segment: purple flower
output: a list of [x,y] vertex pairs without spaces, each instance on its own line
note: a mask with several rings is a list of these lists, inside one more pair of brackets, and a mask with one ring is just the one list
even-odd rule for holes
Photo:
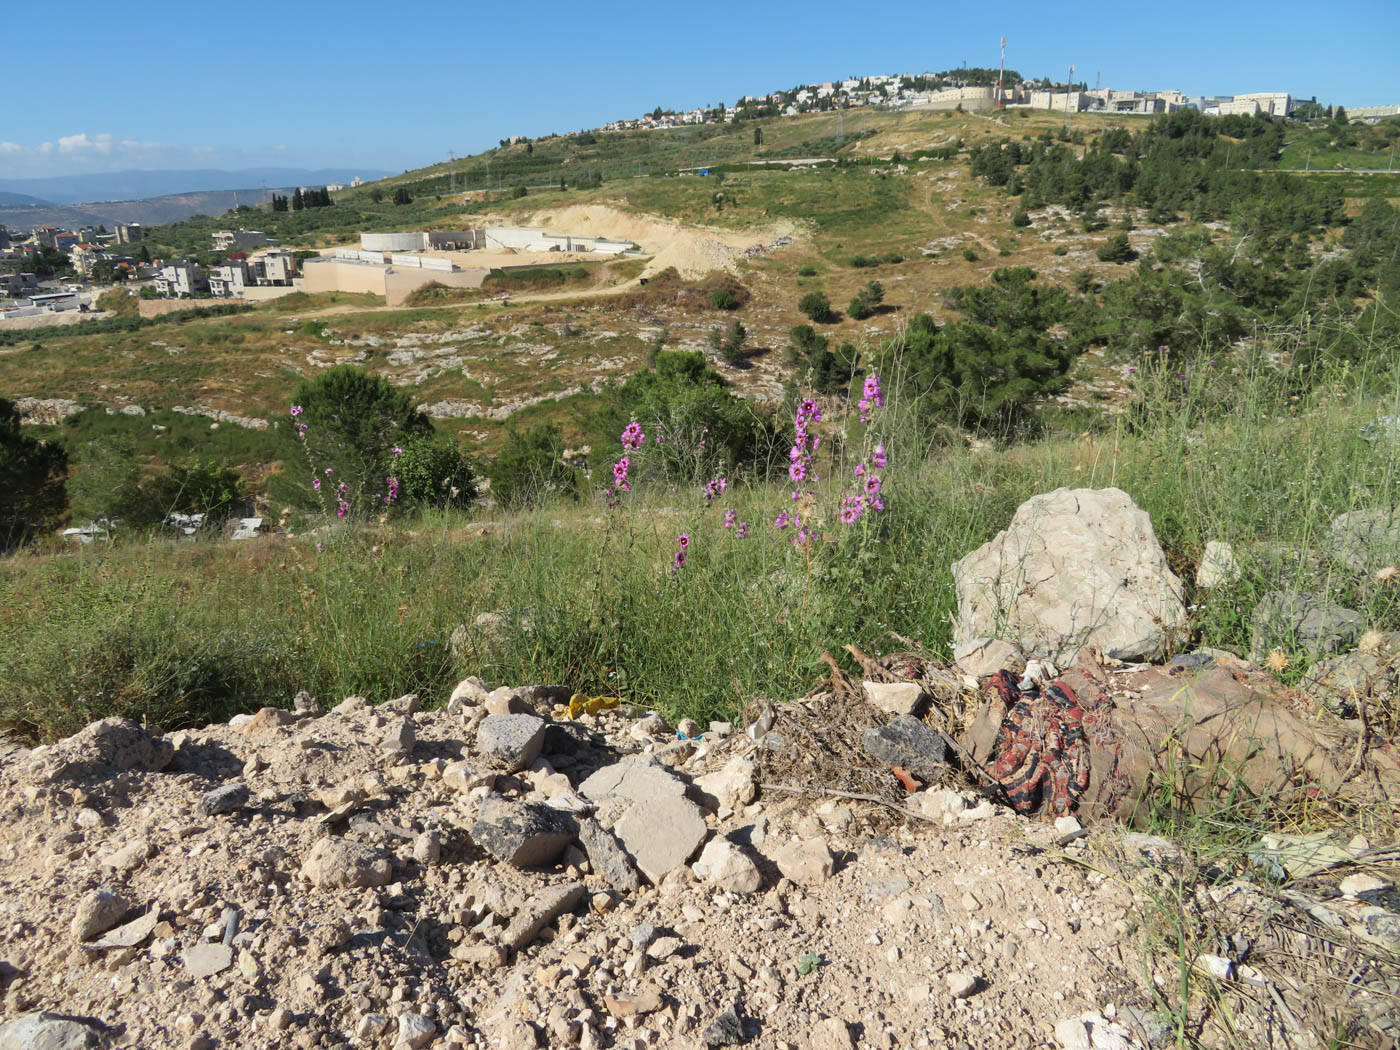
[[686,533],[682,533],[677,538],[678,546],[683,550],[687,549],[690,544],[690,536]]
[[391,452],[395,458],[400,458],[404,454],[404,450],[398,446],[394,446],[391,450]]
[[630,460],[624,456],[612,467],[612,473],[619,486],[626,484],[630,465]]
[[289,412],[290,416],[294,418],[302,415],[304,410],[302,406],[293,404],[295,405],[290,406]]
[[740,540],[746,540],[749,535],[749,524],[746,522],[739,522],[737,529],[737,535]]
[[717,477],[706,484],[705,489],[705,497],[707,502],[712,501],[727,488],[727,479],[723,477]]
[[784,511],[779,513],[775,521],[776,526],[781,530],[787,529],[793,522],[793,518],[788,512]]
[[877,444],[874,449],[871,457],[871,461],[874,467],[878,469],[884,469],[887,464],[887,460],[886,453],[882,444]]
[[877,475],[872,474],[865,480],[865,493],[874,495],[880,492],[882,488],[881,478]]
[[323,552],[324,550],[323,544],[318,540],[315,545],[315,548],[318,553]]
[[863,395],[877,407],[884,407],[884,400],[880,375],[871,375],[866,378],[863,385]]
[[723,519],[724,528],[728,530],[734,527],[737,521],[737,512],[732,509],[725,509]]
[[822,418],[821,411],[819,406],[815,399],[807,398],[802,401],[798,410],[798,414],[799,418],[804,418],[814,422],[820,422]]
[[675,552],[673,559],[673,565],[674,569],[679,570],[685,566],[687,559],[687,553],[683,548]]
[[340,519],[346,517],[349,511],[349,505],[347,501],[341,500],[338,504],[337,511],[337,515]]
[[328,467],[324,471],[324,476],[328,477],[332,476],[334,472],[334,468]]
[[348,483],[342,482],[337,487],[338,493],[343,497],[349,490]]
[[633,421],[624,428],[620,436],[620,441],[625,450],[638,450],[645,442],[646,436],[638,422]]
[[807,472],[805,464],[801,462],[793,462],[789,468],[789,475],[791,480],[800,483],[806,480]]
[[322,484],[321,479],[317,478],[312,480],[313,487],[316,491],[320,490]]

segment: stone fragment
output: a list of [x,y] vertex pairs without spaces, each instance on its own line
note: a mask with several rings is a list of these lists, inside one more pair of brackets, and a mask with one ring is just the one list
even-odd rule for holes
[[143,943],[154,931],[159,922],[159,908],[151,907],[145,914],[125,924],[110,930],[90,943],[89,947],[98,949],[119,948],[129,948]]
[[1391,888],[1391,883],[1370,873],[1359,872],[1349,875],[1342,879],[1339,885],[1339,890],[1343,895],[1355,897],[1365,894],[1383,891]]
[[457,683],[449,697],[449,707],[458,703],[465,705],[476,706],[484,703],[491,692],[484,682],[476,676],[470,676]]
[[612,797],[620,797],[636,802],[652,801],[664,797],[681,797],[685,795],[685,783],[657,762],[643,757],[618,762],[598,770],[580,783],[579,790],[591,800],[600,801]]
[[113,889],[102,888],[90,891],[79,900],[70,928],[73,938],[80,942],[88,941],[116,926],[137,904]]
[[1325,543],[1327,550],[1341,563],[1358,573],[1371,573],[1400,559],[1400,517],[1394,511],[1382,508],[1373,508],[1343,513],[1332,520]]
[[394,1021],[387,1015],[379,1013],[367,1013],[361,1017],[356,1027],[356,1036],[361,1039],[376,1039],[387,1033]]
[[266,1019],[265,1024],[269,1031],[276,1032],[286,1031],[295,1022],[295,1016],[292,1011],[284,1006],[276,1006],[269,1014]]
[[1064,666],[1083,645],[1095,645],[1104,655],[1126,660],[1150,658],[1164,651],[1172,637],[1187,630],[1188,621],[1181,582],[1170,570],[1148,516],[1121,489],[1061,489],[1033,497],[1018,508],[1008,529],[952,566],[959,607],[955,633],[959,640],[1000,635],[1019,643],[1022,648]]
[[862,685],[867,701],[880,710],[893,715],[916,715],[925,704],[927,696],[922,686],[912,682],[888,682],[864,681]]
[[1333,654],[1355,643],[1365,629],[1366,621],[1361,614],[1304,592],[1281,590],[1266,593],[1253,612],[1250,657],[1256,663],[1264,660],[1272,649],[1302,650],[1314,658]]
[[507,1016],[496,1022],[491,1028],[492,1045],[500,1050],[535,1050],[539,1045],[538,1033],[535,1027],[521,1017]]
[[413,853],[414,859],[420,864],[426,867],[436,866],[441,859],[442,845],[440,836],[435,832],[424,832],[417,836],[414,842]]
[[1132,1038],[1132,1033],[1125,1027],[1094,1012],[1087,1012],[1078,1016],[1062,1020],[1054,1026],[1054,1036],[1061,1050],[1135,1050],[1142,1045]]
[[508,948],[517,951],[531,944],[545,927],[560,915],[573,910],[582,900],[585,894],[585,887],[579,883],[570,883],[562,885],[549,887],[531,896],[523,905],[502,936],[500,941]]
[[505,965],[508,959],[508,952],[504,945],[491,941],[485,941],[476,943],[465,943],[457,945],[450,954],[453,959],[487,969],[494,969]]
[[696,874],[725,892],[748,894],[757,891],[762,886],[762,875],[753,859],[738,846],[724,836],[716,836],[704,848],[692,866]]
[[293,702],[294,713],[304,716],[319,717],[324,713],[324,707],[308,692],[303,690],[294,695]]
[[602,878],[614,890],[625,891],[636,890],[641,884],[641,880],[630,858],[612,833],[591,817],[581,817],[578,822],[578,840],[587,856],[593,872]]
[[151,734],[136,723],[127,719],[112,717],[90,724],[73,736],[59,742],[52,749],[52,776],[76,778],[119,772],[159,772],[169,764],[174,754],[173,744],[169,740]]
[[93,1050],[105,1044],[100,1031],[85,1022],[47,1012],[26,1013],[0,1025],[0,1050]]
[[394,755],[406,756],[411,754],[416,743],[416,725],[410,717],[392,718],[380,736],[379,744],[382,750]]
[[656,1012],[663,1005],[660,991],[655,985],[647,983],[625,998],[604,997],[604,1005],[612,1016],[619,1018],[647,1015]]
[[215,942],[201,941],[190,948],[184,953],[183,960],[192,977],[200,979],[216,975],[229,967],[233,960],[233,950],[230,946]]
[[536,710],[513,690],[507,689],[496,689],[489,695],[483,705],[488,715],[537,715]]
[[247,786],[241,782],[221,786],[204,794],[197,805],[197,810],[201,815],[210,816],[231,813],[246,806],[250,799],[250,792]]
[[323,889],[354,889],[387,885],[392,876],[392,866],[387,856],[378,849],[336,838],[322,838],[315,843],[302,865],[302,873],[317,887]]
[[1195,574],[1197,588],[1208,590],[1233,583],[1240,578],[1241,568],[1231,545],[1225,541],[1207,541]]
[[803,886],[811,886],[819,884],[830,878],[834,872],[835,860],[826,843],[820,838],[812,838],[801,841],[788,842],[772,852],[771,857],[783,876]]
[[140,868],[154,854],[154,849],[148,840],[139,837],[127,843],[112,853],[104,860],[104,864],[118,871],[127,872],[132,872]]
[[531,715],[490,715],[483,719],[477,729],[476,746],[478,753],[491,764],[508,772],[516,772],[526,768],[540,756],[545,730],[545,721]]
[[703,1031],[702,1038],[705,1045],[709,1047],[740,1045],[747,1041],[745,1027],[735,1008],[730,1007],[715,1018]]
[[706,801],[717,806],[737,810],[752,803],[758,795],[753,762],[741,756],[732,757],[720,770],[697,777],[694,782]]
[[807,1044],[807,1050],[854,1050],[855,1045],[846,1022],[836,1017],[829,1017],[821,1020],[812,1026]]
[[437,1027],[434,1021],[420,1014],[414,1013],[405,1013],[398,1016],[397,1031],[399,1041],[412,1050],[420,1050],[431,1042],[436,1034]]
[[294,724],[298,719],[293,712],[278,708],[264,707],[250,717],[241,727],[244,734],[250,736],[260,736],[272,733],[279,729]]
[[579,830],[575,819],[567,813],[542,805],[516,802],[492,795],[483,802],[471,831],[472,839],[495,858],[520,867],[533,867],[553,864],[561,857],[566,847],[575,841]]
[[979,678],[987,677],[1002,669],[1018,677],[1025,671],[1026,657],[1020,646],[1014,642],[991,638],[975,638],[960,642],[954,646],[953,654],[956,665],[963,673]]
[[948,756],[948,746],[939,734],[917,718],[902,714],[886,725],[866,730],[862,740],[864,749],[870,757],[885,766],[901,766],[927,783],[940,779],[946,771]]
[[968,999],[978,991],[980,984],[980,979],[974,974],[967,971],[955,971],[946,975],[946,982],[950,995],[956,999]]
[[655,885],[669,872],[682,866],[690,859],[706,837],[708,830],[701,808],[687,798],[676,796],[665,796],[648,801],[635,803],[615,826],[614,832],[646,878]]

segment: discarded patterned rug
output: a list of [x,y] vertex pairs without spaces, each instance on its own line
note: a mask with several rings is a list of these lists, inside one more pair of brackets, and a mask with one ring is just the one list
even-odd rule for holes
[[1002,786],[1014,808],[1025,813],[1044,807],[1053,816],[1069,815],[1077,809],[1098,758],[1100,777],[1112,783],[1111,796],[1099,799],[1112,813],[1129,793],[1129,785],[1117,770],[1119,748],[1110,717],[1111,699],[1094,689],[1087,706],[1067,683],[1058,680],[1040,689],[1032,686],[1023,690],[1007,671],[999,671],[985,685],[997,694],[1005,708],[988,772]]

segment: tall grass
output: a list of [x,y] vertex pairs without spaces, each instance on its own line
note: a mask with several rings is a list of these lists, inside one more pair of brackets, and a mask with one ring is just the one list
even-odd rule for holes
[[[1180,372],[1164,361],[1142,371],[1133,403],[1095,432],[1003,447],[973,447],[919,424],[894,375],[886,379],[892,402],[882,426],[892,462],[884,476],[887,512],[843,527],[834,511],[863,432],[855,420],[829,418],[819,539],[804,551],[772,522],[790,503],[787,486],[737,484],[710,506],[698,490],[638,486],[627,505],[610,512],[597,497],[497,519],[437,513],[391,525],[334,527],[231,545],[154,543],[85,548],[58,556],[20,555],[0,566],[0,719],[50,738],[114,712],[171,726],[203,722],[266,704],[284,704],[301,688],[330,699],[357,693],[379,700],[412,690],[439,701],[465,673],[501,682],[558,681],[583,691],[617,693],[677,716],[733,716],[750,700],[801,694],[823,673],[819,656],[848,642],[892,647],[894,632],[948,656],[955,601],[950,564],[1006,526],[1021,501],[1057,486],[1122,487],[1150,516],[1193,606],[1193,643],[1247,651],[1250,613],[1266,590],[1297,586],[1361,610],[1378,629],[1400,629],[1395,592],[1326,558],[1327,525],[1337,513],[1396,503],[1397,443],[1363,437],[1361,425],[1397,405],[1394,376],[1342,370],[1296,394],[1296,380],[1260,357]],[[1234,543],[1244,570],[1238,583],[1197,595],[1192,568],[1210,538]],[[751,525],[747,541],[722,526],[725,507]],[[693,537],[686,567],[671,567],[679,534]]]

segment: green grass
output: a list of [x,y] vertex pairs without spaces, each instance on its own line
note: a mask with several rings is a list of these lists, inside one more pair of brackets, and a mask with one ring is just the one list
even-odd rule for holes
[[[235,545],[132,544],[12,558],[0,567],[0,679],[7,682],[2,718],[47,736],[70,731],[100,711],[184,725],[286,699],[302,687],[332,699],[358,692],[381,700],[411,690],[438,701],[468,672],[501,682],[560,681],[578,689],[617,692],[675,715],[731,716],[754,698],[800,695],[821,675],[820,654],[851,641],[877,646],[893,630],[948,655],[950,614],[955,608],[950,563],[1001,530],[1024,498],[1061,485],[1123,488],[1148,512],[1194,603],[1190,572],[1207,539],[1231,540],[1246,563],[1244,579],[1206,599],[1194,616],[1192,641],[1242,651],[1248,647],[1249,612],[1264,590],[1296,585],[1344,601],[1383,630],[1400,627],[1394,591],[1305,556],[1282,563],[1255,552],[1277,542],[1315,553],[1333,515],[1396,502],[1396,448],[1363,439],[1359,427],[1377,411],[1377,382],[1391,406],[1397,401],[1393,380],[1346,376],[1293,403],[1272,374],[1202,381],[1178,398],[1145,384],[1154,410],[1085,439],[1052,437],[1002,450],[944,449],[901,416],[898,377],[886,377],[892,403],[884,434],[894,463],[885,474],[889,511],[854,528],[841,527],[829,511],[812,551],[797,551],[772,518],[789,504],[784,486],[731,487],[726,501],[754,530],[747,542],[735,539],[697,492],[639,485],[626,508],[610,514],[592,500],[497,519],[482,530],[462,516],[441,516]],[[471,639],[454,657],[445,651],[453,629],[485,611],[531,627]],[[827,506],[838,500],[850,462],[825,465]],[[680,533],[692,535],[690,562],[679,574],[669,564]],[[595,449],[595,463],[605,470],[609,449]],[[563,403],[539,411],[568,413]]]

